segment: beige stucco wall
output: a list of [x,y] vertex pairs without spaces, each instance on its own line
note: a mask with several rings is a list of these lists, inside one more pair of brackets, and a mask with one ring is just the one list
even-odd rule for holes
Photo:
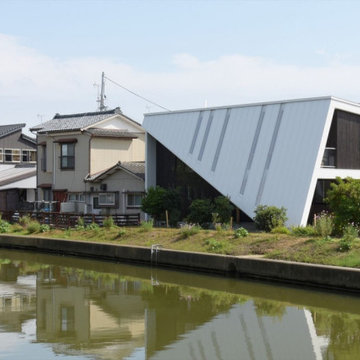
[[[40,160],[43,156],[43,147],[39,145],[38,185],[45,184],[52,184],[52,190],[63,189],[67,189],[76,192],[81,192],[85,191],[84,177],[89,173],[89,136],[84,134],[67,134],[52,136],[48,136],[38,135],[38,143],[46,142],[46,155],[47,159],[46,164],[46,172],[42,171]],[[61,169],[60,164],[61,146],[55,140],[67,138],[72,139],[76,138],[78,140],[75,144],[75,166],[74,170]]]
[[92,138],[90,144],[90,157],[91,155],[90,173],[93,174],[105,169],[109,168],[114,165],[119,161],[123,162],[136,161],[145,161],[145,143],[144,134],[138,134],[138,139],[132,139],[110,138],[96,137]]

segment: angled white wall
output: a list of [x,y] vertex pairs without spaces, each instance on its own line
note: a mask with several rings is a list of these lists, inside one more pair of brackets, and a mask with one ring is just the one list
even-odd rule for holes
[[[152,137],[161,143],[214,187],[222,194],[230,197],[231,201],[249,216],[253,218],[255,207],[260,204],[286,207],[289,220],[287,224],[306,224],[317,179],[321,177],[321,161],[324,151],[334,109],[343,107],[349,111],[360,113],[360,107],[329,97],[246,105],[151,114],[145,115],[143,126]],[[147,162],[148,170],[152,168],[152,163]]]

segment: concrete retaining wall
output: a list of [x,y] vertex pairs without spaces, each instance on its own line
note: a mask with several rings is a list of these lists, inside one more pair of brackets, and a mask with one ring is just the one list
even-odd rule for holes
[[338,289],[350,291],[360,291],[360,269],[337,267],[264,259],[256,259],[252,258],[169,250],[164,249],[152,250],[150,248],[99,243],[58,239],[52,239],[7,235],[0,235],[0,247],[22,249],[43,252],[77,256],[115,261],[124,261],[140,263],[156,266],[170,267],[180,269],[192,270],[226,275],[273,280],[283,282],[309,285],[318,287]]

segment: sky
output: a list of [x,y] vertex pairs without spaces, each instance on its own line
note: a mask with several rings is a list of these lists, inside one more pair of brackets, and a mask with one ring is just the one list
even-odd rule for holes
[[[190,0],[98,1],[76,0],[68,1],[0,0],[0,125],[15,123],[26,123],[28,128],[50,119],[57,113],[63,114],[96,111],[98,88],[103,70],[108,78],[164,107],[173,110],[307,97],[331,95],[360,103],[360,48],[358,44],[360,1],[298,1],[294,0],[240,1]],[[107,80],[105,84],[106,104],[109,109],[119,106],[126,115],[141,123],[144,113],[163,110],[138,98]]]

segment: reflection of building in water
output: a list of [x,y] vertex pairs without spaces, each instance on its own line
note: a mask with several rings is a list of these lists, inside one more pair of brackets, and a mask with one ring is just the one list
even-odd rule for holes
[[65,353],[73,353],[74,349],[86,354],[95,354],[108,359],[120,359],[130,355],[135,348],[143,346],[145,326],[144,321],[144,313],[145,305],[141,297],[141,283],[134,281],[123,281],[113,278],[106,282],[106,275],[95,277],[80,275],[75,272],[67,272],[59,267],[53,267],[39,273],[37,280],[37,340],[54,343],[54,349],[60,347],[56,344],[68,344],[67,347],[62,346],[61,351]]
[[7,263],[3,264],[0,264],[0,325],[2,330],[7,331],[16,332],[21,331],[22,324],[27,320],[33,318],[35,314],[36,297],[35,292],[35,277],[25,278],[19,275],[19,267],[11,263]]
[[235,354],[237,359],[248,360],[260,359],[265,360],[295,359],[318,360],[322,359],[320,344],[316,337],[316,333],[312,333],[314,327],[307,315],[306,311],[291,307],[287,307],[281,319],[272,316],[258,315],[253,301],[249,301],[244,304],[235,304],[228,312],[220,314],[195,329],[185,333],[178,339],[168,344],[166,348],[156,352],[149,358],[153,360],[202,359],[210,360],[233,359]]

